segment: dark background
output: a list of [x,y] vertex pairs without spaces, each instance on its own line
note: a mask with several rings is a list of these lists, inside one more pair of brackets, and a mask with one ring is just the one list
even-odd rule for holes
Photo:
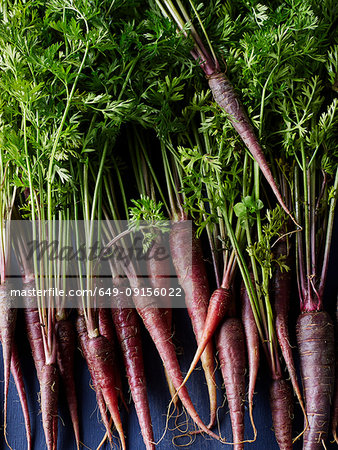
[[[94,392],[91,388],[89,374],[81,354],[76,352],[76,379],[82,440],[88,448],[96,449],[104,434],[104,428],[99,419]],[[165,427],[165,417],[169,400],[169,395],[167,390],[161,362],[149,337],[144,330],[143,336],[148,392],[151,410],[155,440],[159,440]],[[19,312],[16,337],[20,351],[29,404],[35,450],[46,449],[38,401],[38,384],[28,342],[26,341],[22,311]],[[273,434],[268,397],[268,375],[262,362],[256,387],[254,418],[258,433],[257,441],[244,447],[253,449],[279,449]],[[174,313],[175,335],[175,343],[179,351],[182,370],[186,371],[196,347],[187,312],[178,308]],[[8,440],[13,449],[23,450],[27,448],[22,412],[14,383],[10,382],[8,416]],[[325,300],[326,307],[334,319],[337,296],[338,247],[337,220],[333,241],[330,268],[328,276]],[[187,385],[193,402],[204,421],[208,422],[209,409],[207,393],[202,370],[196,370]],[[61,385],[59,417],[59,437],[58,448],[70,450],[76,449],[71,425]],[[129,414],[123,411],[123,422],[129,448],[133,450],[145,449],[134,408],[130,406]],[[231,441],[231,425],[227,406],[219,407],[218,416],[222,435]],[[190,448],[194,450],[227,448],[218,442],[202,436],[197,436]],[[173,437],[182,433],[172,430],[176,425],[173,418],[169,423],[170,428],[157,448],[162,449],[174,448]],[[295,344],[294,328],[298,312],[298,297],[295,289],[291,307],[290,320],[291,342]],[[296,405],[294,423],[294,437],[302,428],[302,413]],[[218,404],[222,405],[224,397],[220,372],[216,372],[219,397]],[[253,434],[246,410],[246,438],[250,439]],[[188,442],[186,438],[179,438],[174,443],[181,445]],[[0,386],[0,400],[3,405],[3,382]],[[301,449],[301,442],[296,442],[293,449]],[[0,441],[0,448],[6,448],[3,437]],[[331,449],[338,447],[328,442],[326,448]],[[185,417],[181,416],[177,422],[184,423]],[[3,373],[1,359],[0,366],[0,373]],[[115,443],[118,449],[119,443],[116,438]],[[103,448],[110,448],[107,443]],[[127,400],[129,395],[126,388]]]

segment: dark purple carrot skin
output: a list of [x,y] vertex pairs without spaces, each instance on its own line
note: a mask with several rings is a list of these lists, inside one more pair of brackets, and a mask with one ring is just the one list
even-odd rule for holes
[[171,332],[168,329],[167,324],[162,312],[157,307],[157,303],[156,299],[149,297],[145,297],[134,295],[133,300],[139,314],[156,347],[158,352],[179,396],[183,406],[192,419],[201,430],[219,441],[219,436],[208,429],[199,416],[195,409],[185,386],[182,386],[183,379],[176,353],[172,340]]
[[[37,303],[32,298],[26,298],[27,306],[24,310],[27,334],[31,349],[40,385],[41,397],[41,407],[43,427],[48,450],[52,450],[56,449],[57,441],[57,427],[58,407],[57,403],[58,397],[58,372],[56,366],[52,364],[50,365],[45,364],[45,356],[39,312],[38,309],[32,306]],[[30,281],[24,285],[28,289],[35,287],[34,281]]]
[[10,290],[8,287],[8,282],[0,285],[0,337],[2,346],[4,373],[4,433],[6,436],[7,414],[7,408],[8,392],[10,376],[11,361],[12,345],[13,345],[15,328],[17,314],[17,310],[13,308],[10,294]]
[[160,258],[157,256],[162,249],[164,248],[164,244],[162,239],[159,237],[155,241],[149,252],[147,263],[147,271],[150,284],[153,289],[158,288],[163,290],[168,293],[168,295],[161,297],[161,304],[159,304],[159,307],[163,306],[165,309],[165,315],[169,327],[171,330],[172,320],[172,303],[171,299],[169,295],[169,290],[171,286],[171,282],[170,275],[171,272],[170,267],[170,262],[169,258]]
[[74,356],[76,345],[76,337],[73,322],[67,318],[58,321],[56,326],[57,348],[57,362],[59,370],[65,390],[69,410],[76,440],[77,448],[80,446],[80,435],[77,400],[74,375]]
[[131,392],[139,422],[142,435],[147,450],[153,450],[155,449],[153,432],[148,400],[144,367],[139,317],[135,309],[122,307],[126,303],[126,299],[114,297],[117,306],[112,309],[112,315],[117,335],[121,348],[125,367]]
[[256,324],[252,310],[249,297],[246,289],[243,283],[241,290],[241,303],[242,307],[241,316],[244,329],[248,359],[249,373],[248,404],[249,402],[249,413],[255,436],[256,438],[256,430],[253,419],[253,399],[259,366],[259,336]]
[[[277,268],[273,283],[274,304],[276,332],[278,340],[290,377],[295,393],[302,408],[305,414],[305,410],[299,385],[297,378],[296,371],[293,358],[288,329],[288,316],[291,293],[292,271],[282,272],[278,266]],[[287,249],[285,240],[280,240],[277,244],[274,254],[276,259],[283,255],[287,256],[285,262],[290,268],[291,264],[291,254],[287,255]]]
[[[158,255],[162,255],[161,251],[165,248],[162,236],[158,236],[150,249],[147,261],[147,272],[150,284],[153,289],[160,289],[168,294],[160,297],[160,301],[158,307],[163,308],[163,312],[165,316],[168,328],[172,330],[172,302],[169,293],[171,282],[170,276],[171,270],[169,258],[158,257]],[[170,394],[174,402],[175,406],[177,406],[178,397],[176,396],[174,387],[166,371],[165,372],[166,378]]]
[[108,308],[99,308],[99,329],[100,335],[105,337],[109,342],[111,346],[111,350],[113,357],[113,363],[115,384],[117,392],[123,404],[126,406],[125,400],[124,400],[122,383],[121,372],[118,363],[116,355],[116,338],[114,330],[114,327],[111,315],[111,310]]
[[43,426],[45,434],[47,447],[48,450],[57,450],[58,408],[58,370],[55,364],[49,365],[45,364],[40,375],[40,399],[42,415]]
[[293,408],[293,399],[291,387],[287,381],[280,377],[277,379],[272,379],[270,386],[270,403],[273,423],[275,436],[280,449],[281,450],[292,450],[292,430]]
[[94,390],[96,394],[97,402],[101,416],[102,421],[107,433],[109,442],[113,441],[112,440],[111,431],[111,427],[109,421],[106,404],[103,397],[100,387],[96,379],[96,376],[91,365],[88,363],[90,356],[88,352],[88,342],[89,338],[87,332],[85,320],[82,314],[79,313],[76,319],[76,327],[80,345],[82,353],[84,357],[87,362],[88,369],[92,380]]
[[216,343],[220,365],[223,377],[230,414],[232,427],[233,436],[234,450],[244,450],[244,414],[245,392],[246,354],[245,353],[245,339],[243,326],[239,318],[226,318],[217,334]]
[[118,407],[118,398],[116,388],[116,383],[114,377],[113,359],[114,359],[111,347],[109,342],[103,335],[88,339],[87,345],[87,349],[89,357],[88,362],[92,367],[97,383],[101,390],[104,399],[106,403],[112,419],[120,438],[122,449],[126,449],[126,445],[120,414]]
[[[179,282],[183,289],[185,294],[185,300],[189,316],[191,320],[198,347],[200,345],[206,322],[210,294],[207,275],[204,263],[200,242],[191,231],[191,225],[189,221],[184,220],[173,224],[170,234],[170,248],[173,262]],[[210,404],[210,427],[213,425],[216,417],[217,401],[216,385],[214,374],[214,354],[212,341],[208,340],[205,344],[203,353],[200,357],[208,388]],[[190,248],[191,241],[191,254],[189,254]]]
[[28,405],[25,387],[23,379],[19,357],[16,345],[14,341],[12,347],[11,366],[11,370],[14,381],[16,386],[20,401],[23,413],[25,425],[27,440],[27,449],[30,450],[32,449],[32,445],[31,426]]
[[229,119],[236,131],[239,135],[259,166],[263,174],[274,193],[278,201],[287,214],[291,217],[291,213],[285,204],[277,186],[267,162],[260,144],[259,143],[249,119],[232,85],[224,73],[216,71],[207,76],[208,82],[214,98],[217,104],[229,115]]
[[300,358],[300,364],[306,410],[309,423],[309,425],[303,436],[303,450],[316,450],[322,449],[327,437],[329,427],[330,407],[333,393],[335,364],[334,339],[334,329],[333,324],[327,312],[323,311],[316,312],[304,312],[300,314],[297,324],[297,339]]

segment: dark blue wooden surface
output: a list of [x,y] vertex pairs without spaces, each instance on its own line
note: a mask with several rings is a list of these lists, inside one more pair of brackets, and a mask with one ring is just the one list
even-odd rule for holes
[[[104,429],[99,420],[94,391],[90,387],[89,373],[79,352],[76,356],[76,376],[78,392],[82,439],[86,446],[90,448],[96,448],[104,434]],[[148,386],[155,439],[160,439],[165,426],[166,409],[169,402],[169,398],[162,369],[160,360],[148,336],[144,333],[143,339],[144,343]],[[19,331],[20,349],[30,408],[34,440],[34,449],[39,450],[45,448],[44,439],[38,402],[38,384],[33,363],[31,359],[29,345]],[[268,388],[267,378],[262,366],[256,389],[254,415],[258,433],[257,441],[250,445],[250,449],[278,449],[271,426],[271,419],[269,409],[267,388]],[[8,438],[11,445],[14,449],[22,450],[26,448],[25,434],[22,413],[13,381],[10,386],[9,399],[8,422]],[[180,358],[183,370],[187,369],[188,363],[195,347],[194,340],[185,310],[175,310],[176,343],[185,347]],[[202,371],[197,370],[189,384],[189,391],[196,407],[204,420],[208,422],[208,399]],[[72,430],[69,417],[62,390],[60,393],[59,448],[70,450],[75,449]],[[144,449],[134,408],[130,407],[129,415],[124,414],[124,424],[129,448],[133,450]],[[222,435],[231,440],[231,430],[229,414],[225,405],[218,413]],[[221,444],[198,435],[190,448],[195,450],[208,448],[213,449],[224,448]],[[165,449],[174,448],[173,437],[181,433],[177,430],[173,431],[168,430],[162,441],[158,445],[158,449]],[[222,383],[219,372],[217,374],[219,405],[223,404],[224,392],[221,388]],[[297,407],[295,415],[295,433],[301,429],[302,423],[301,413]],[[246,437],[250,438],[252,434],[250,423],[246,419]],[[188,440],[181,438],[175,442],[181,445]],[[175,426],[175,421],[171,419],[169,426],[172,430]],[[179,421],[183,428],[185,417],[180,417]],[[22,319],[19,318],[19,330],[23,329]],[[302,447],[298,442],[293,448],[298,449]],[[1,448],[6,448],[2,438]],[[108,444],[102,448],[110,448]],[[328,448],[335,448],[329,444]]]
[[[88,448],[96,449],[104,434],[104,429],[99,419],[94,392],[91,388],[89,374],[81,355],[77,351],[76,358],[76,381],[78,393],[82,440]],[[144,330],[143,336],[148,388],[155,439],[159,440],[163,433],[169,397],[160,360],[148,335]],[[25,336],[22,314],[18,314],[17,337],[26,385],[32,423],[35,450],[45,449],[45,446],[38,401],[38,385],[28,343]],[[268,398],[268,378],[262,365],[256,388],[254,416],[258,433],[257,442],[244,446],[253,450],[278,449],[273,433]],[[186,310],[174,310],[175,342],[180,352],[181,370],[186,371],[195,349],[195,342]],[[13,449],[22,450],[26,449],[26,441],[22,413],[14,383],[11,381],[9,393],[8,422],[8,440]],[[202,370],[196,370],[188,385],[193,402],[204,421],[208,423],[208,399]],[[59,426],[59,449],[73,450],[75,447],[71,425],[62,389],[60,393]],[[134,408],[131,405],[129,414],[124,413],[124,426],[129,448],[133,450],[144,449]],[[338,260],[338,250],[332,253],[326,293],[326,306],[332,315],[336,307]],[[231,441],[231,427],[228,411],[226,405],[219,409],[218,416],[222,435]],[[194,450],[227,448],[216,441],[210,440],[202,436],[197,436],[190,448]],[[170,428],[158,445],[157,449],[167,449],[174,448],[173,437],[182,433],[173,430],[176,421],[172,420],[168,423]],[[291,305],[290,330],[294,330],[298,302],[296,291]],[[294,425],[294,436],[302,429],[302,414],[296,406]],[[217,371],[219,405],[223,403],[224,395],[220,375]],[[246,413],[246,438],[252,438],[252,430]],[[336,231],[332,248],[338,249],[338,237]],[[3,382],[0,386],[0,400],[3,405]],[[182,438],[174,442],[178,445],[188,441]],[[3,438],[0,438],[0,448],[6,448]],[[327,449],[338,448],[334,444],[327,443]],[[301,448],[301,443],[297,442],[294,446],[296,450]],[[0,357],[0,374],[3,374],[2,361]],[[177,422],[184,423],[185,417],[180,417]],[[290,339],[295,343],[294,333]],[[110,448],[107,443],[103,448]],[[119,441],[115,440],[117,447]]]

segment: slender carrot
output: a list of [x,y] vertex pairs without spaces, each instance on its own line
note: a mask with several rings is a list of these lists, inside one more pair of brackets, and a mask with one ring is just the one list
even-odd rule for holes
[[80,435],[77,400],[74,375],[74,362],[75,342],[76,340],[74,327],[72,321],[65,317],[57,322],[56,328],[57,342],[57,362],[58,366],[65,390],[69,410],[74,431],[77,448],[79,449],[80,445]]
[[[212,334],[208,335],[208,339],[206,341],[207,316],[210,294],[207,276],[200,243],[194,235],[191,242],[191,231],[190,222],[184,220],[173,224],[170,234],[170,246],[173,263],[177,274],[178,280],[184,291],[186,304],[196,338],[199,349],[202,344],[203,348],[196,362],[195,367],[200,357],[205,375],[209,393],[210,409],[210,419],[209,428],[213,425],[216,417],[217,401],[216,385],[214,374],[214,358],[213,345],[210,339]],[[191,243],[191,254],[189,254],[189,240]]]
[[192,362],[180,388],[184,386],[195,368],[202,354],[208,343],[214,334],[218,326],[225,314],[231,302],[231,289],[220,287],[214,291],[210,299],[207,316],[201,339],[195,354]]
[[125,307],[128,301],[122,293],[114,298],[115,305],[112,309],[112,315],[117,335],[121,348],[130,388],[140,426],[143,439],[147,450],[155,450],[153,431],[148,401],[144,367],[142,345],[140,334],[140,325],[138,316],[135,309]]
[[122,380],[120,368],[117,360],[116,353],[116,337],[114,331],[114,327],[111,315],[110,309],[106,308],[99,308],[99,330],[100,334],[106,338],[109,342],[111,346],[113,358],[113,365],[115,384],[118,395],[127,410],[127,408],[123,394]]
[[18,353],[17,346],[14,341],[12,346],[11,365],[11,370],[14,381],[16,386],[20,401],[23,413],[25,425],[27,441],[27,448],[28,450],[32,449],[32,443],[31,426],[27,400],[25,387]]
[[292,392],[289,383],[281,377],[276,378],[278,379],[272,379],[270,386],[270,403],[275,435],[280,450],[292,450],[292,429],[293,409]]
[[224,73],[216,70],[207,75],[208,83],[216,102],[228,115],[231,123],[258,164],[263,174],[274,193],[278,201],[286,213],[294,220],[281,195],[260,145],[245,110],[238,97],[232,85]]
[[[307,427],[307,418],[305,408],[297,378],[290,341],[287,322],[291,292],[292,270],[282,272],[278,265],[273,281],[274,306],[276,321],[275,320],[277,338],[289,373],[293,388],[303,412]],[[277,244],[274,253],[277,260],[283,255],[286,256],[285,262],[290,268],[291,264],[291,254],[287,252],[286,242],[284,240],[280,240]]]
[[[169,258],[160,258],[157,256],[164,247],[164,243],[162,237],[158,236],[150,249],[147,261],[147,271],[150,283],[153,289],[160,289],[160,292],[164,292],[168,294],[161,296],[161,304],[159,307],[163,305],[164,309],[163,310],[169,330],[172,330],[172,303],[169,294],[169,290],[171,286],[170,273],[170,262]],[[175,395],[176,391],[165,369],[165,374],[170,394],[176,407],[179,398]]]
[[44,364],[40,376],[40,390],[41,394],[40,399],[41,404],[42,418],[46,439],[47,448],[51,450],[57,450],[58,418],[58,370],[55,364]]
[[[56,450],[57,442],[58,394],[58,372],[55,364],[46,364],[46,360],[43,341],[40,319],[38,309],[34,307],[34,299],[27,298],[27,306],[24,310],[28,339],[30,344],[40,386],[40,396],[42,419],[46,442],[48,450]],[[27,289],[32,289],[34,285],[34,280],[25,283]]]
[[[138,312],[142,319],[158,351],[164,365],[171,379],[183,405],[192,419],[201,430],[217,440],[221,439],[217,435],[208,429],[199,416],[195,409],[185,386],[182,386],[183,379],[172,340],[172,337],[162,313],[157,307],[158,302],[153,297],[144,297],[136,294],[134,290],[133,300]],[[140,287],[140,281],[130,279],[132,289],[136,287]]]
[[248,399],[249,407],[249,414],[254,433],[254,439],[256,438],[257,432],[253,418],[253,399],[259,366],[259,336],[256,324],[250,303],[250,299],[244,284],[241,286],[241,300],[242,308],[241,315],[245,333],[247,353],[248,353],[249,377]]
[[245,391],[245,375],[246,371],[245,350],[245,337],[242,323],[238,318],[232,317],[227,319],[223,322],[217,335],[216,343],[225,387],[232,425],[234,449],[239,450],[244,449],[244,413]]
[[297,326],[297,338],[300,357],[300,363],[306,409],[309,425],[303,436],[303,450],[316,450],[322,449],[328,433],[330,412],[330,405],[333,393],[335,360],[334,345],[334,329],[333,324],[327,312],[323,311],[302,312],[298,319]]

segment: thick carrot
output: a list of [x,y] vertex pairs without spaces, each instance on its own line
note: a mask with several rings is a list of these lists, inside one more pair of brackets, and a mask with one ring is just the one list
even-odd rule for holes
[[263,174],[274,193],[278,201],[287,214],[294,220],[281,195],[265,157],[262,149],[255,134],[252,126],[243,106],[240,101],[231,83],[224,73],[216,70],[207,75],[208,82],[214,98],[216,102],[228,115],[230,121],[259,166]]
[[125,406],[126,406],[125,400],[123,395],[123,391],[121,373],[117,359],[116,354],[116,338],[114,330],[114,327],[111,315],[111,312],[109,308],[99,308],[99,333],[103,336],[108,340],[110,344],[113,357],[113,365],[114,373],[115,385],[118,395]]
[[242,322],[237,318],[228,318],[223,322],[217,335],[216,344],[225,387],[232,425],[234,449],[239,450],[244,449],[244,418],[245,386],[246,361],[245,352],[245,337]]
[[76,319],[76,327],[81,348],[82,353],[87,363],[88,368],[92,381],[94,390],[96,394],[96,398],[100,413],[103,424],[106,430],[109,442],[113,441],[112,440],[111,433],[111,427],[108,416],[107,411],[106,404],[102,394],[101,389],[98,383],[92,366],[88,362],[89,361],[88,344],[89,337],[87,332],[85,320],[83,315],[79,313]]
[[305,403],[309,426],[303,436],[303,450],[316,450],[322,449],[328,433],[330,412],[330,406],[333,393],[335,360],[334,345],[334,329],[333,324],[328,314],[324,311],[302,312],[298,318],[297,327],[297,338],[300,357],[300,363]]
[[[276,332],[279,344],[289,373],[293,388],[301,407],[307,423],[306,412],[298,382],[293,358],[288,329],[288,317],[291,291],[292,271],[282,271],[278,265],[273,281],[273,284],[275,319]],[[287,252],[286,242],[280,239],[274,251],[275,258],[277,259],[284,255],[286,256],[285,262],[290,268],[291,264],[291,254]]]
[[63,318],[57,322],[56,330],[57,342],[57,362],[58,366],[65,390],[69,410],[74,431],[77,448],[79,449],[80,445],[80,433],[79,426],[78,409],[75,385],[74,372],[74,362],[75,344],[76,340],[74,327],[72,321],[68,318]]
[[[185,294],[185,300],[189,316],[190,316],[198,347],[202,344],[204,348],[195,364],[195,367],[200,357],[204,371],[209,393],[210,409],[210,427],[213,425],[216,417],[217,401],[216,385],[214,374],[214,358],[213,345],[211,341],[212,334],[208,335],[206,341],[205,328],[209,325],[206,323],[210,294],[208,281],[201,248],[199,240],[195,236],[191,236],[191,225],[189,221],[184,220],[173,224],[170,234],[170,247],[173,262],[179,282],[183,289]],[[189,254],[190,247],[188,242],[191,242],[191,253]]]
[[292,450],[292,429],[293,407],[292,391],[290,385],[281,376],[276,379],[272,379],[270,386],[270,403],[275,436],[280,449],[281,450]]
[[[167,325],[170,330],[172,329],[172,303],[169,294],[169,290],[171,286],[170,271],[170,262],[169,258],[157,257],[162,254],[160,252],[164,247],[163,237],[162,239],[159,235],[154,242],[149,252],[147,262],[147,272],[150,283],[153,289],[160,289],[160,292],[165,292],[166,294],[160,298],[161,303],[157,306],[163,306]],[[165,369],[165,374],[170,394],[174,402],[175,406],[177,406],[178,397],[175,394],[175,389]]]
[[248,393],[249,413],[251,422],[254,432],[254,439],[256,438],[257,434],[253,418],[253,400],[254,392],[259,366],[259,337],[257,328],[250,302],[249,296],[245,287],[242,283],[241,292],[241,302],[242,308],[241,315],[244,328],[248,358],[249,372],[249,384]]
[[21,367],[17,348],[15,340],[12,345],[11,366],[11,370],[13,377],[17,390],[19,397],[23,413],[25,425],[27,441],[27,449],[30,450],[32,446],[31,426],[25,387],[21,370]]
[[4,371],[4,434],[6,440],[7,416],[7,410],[8,392],[10,376],[11,360],[12,348],[14,340],[14,336],[17,312],[17,310],[13,307],[7,281],[6,283],[0,284],[0,336],[2,348]]
[[[137,295],[134,288],[133,300],[138,312],[144,323],[158,351],[164,365],[171,379],[183,405],[192,419],[201,430],[217,440],[221,439],[217,435],[208,429],[199,416],[195,409],[185,386],[182,386],[183,379],[174,346],[172,342],[172,337],[163,314],[157,307],[157,303],[156,299],[149,297],[144,297]],[[133,280],[129,280],[136,282],[131,288],[140,287],[139,281]]]
[[134,308],[125,308],[126,300],[122,293],[118,296],[114,297],[115,306],[112,310],[112,315],[117,335],[121,348],[130,388],[139,422],[142,435],[147,450],[155,450],[153,431],[147,394],[144,367],[142,345],[140,334],[140,325],[137,313]]

